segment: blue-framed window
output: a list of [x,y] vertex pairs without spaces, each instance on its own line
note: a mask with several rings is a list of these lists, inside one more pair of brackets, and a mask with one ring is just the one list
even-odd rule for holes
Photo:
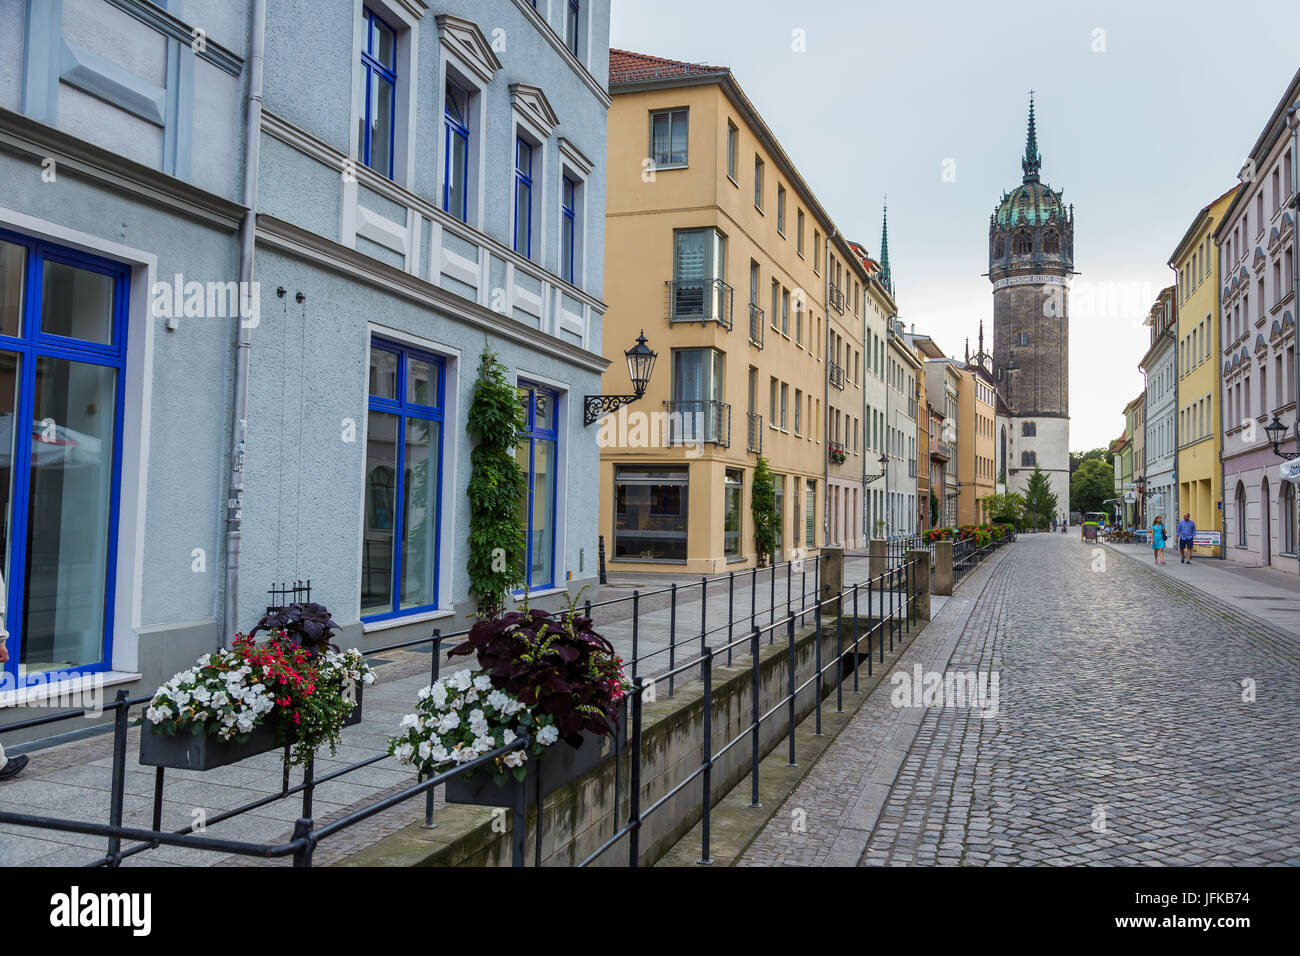
[[533,155],[534,147],[522,137],[516,136],[515,173],[514,250],[527,258],[531,258],[532,198],[533,174]]
[[445,384],[445,359],[428,352],[378,338],[370,346],[370,361],[361,594],[362,621],[381,620],[438,608],[438,566],[440,550],[440,505]]
[[361,58],[364,77],[364,102],[360,118],[361,125],[359,143],[362,164],[392,179],[394,174],[395,115],[397,84],[397,33],[368,7],[362,7],[366,38]]
[[470,93],[449,78],[446,85],[445,106],[445,153],[443,209],[463,222],[468,222],[468,179],[470,163],[470,116],[469,111]]
[[563,179],[561,206],[561,221],[562,225],[561,248],[561,278],[572,284],[576,284],[576,211],[577,184],[566,175]]
[[129,287],[129,267],[0,229],[0,529],[10,661],[2,666],[13,686],[44,682],[59,672],[68,674],[104,671],[111,667]]
[[525,436],[517,448],[517,459],[525,474],[527,492],[520,504],[520,520],[525,529],[525,547],[524,580],[526,589],[531,591],[551,587],[555,585],[555,543],[558,453],[558,393],[543,386],[521,381],[518,390],[525,417]]
[[580,7],[579,0],[568,0],[566,16],[565,42],[567,47],[576,57],[579,53],[579,19]]

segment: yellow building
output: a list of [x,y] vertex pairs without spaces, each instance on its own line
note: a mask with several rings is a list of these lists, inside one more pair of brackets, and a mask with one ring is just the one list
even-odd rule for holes
[[824,545],[829,525],[837,541],[861,527],[862,309],[868,274],[728,70],[611,50],[608,137],[603,351],[613,361],[602,382],[604,394],[626,394],[632,391],[622,354],[643,330],[659,359],[644,397],[601,421],[600,525],[610,570],[643,570],[648,563],[670,570],[709,573],[752,566],[758,559],[750,507],[754,467],[762,454],[775,476],[781,530],[775,553],[786,558]]
[[[1177,378],[1178,518],[1189,512],[1199,531],[1222,534],[1221,429],[1218,291],[1220,287],[1218,257],[1212,236],[1239,187],[1232,188],[1200,211],[1180,241],[1168,263],[1177,273]],[[1221,547],[1198,547],[1198,553],[1220,557]]]
[[992,357],[983,352],[981,340],[981,351],[969,358],[965,367],[960,369],[961,381],[958,392],[958,433],[961,445],[957,468],[960,491],[958,502],[958,524],[962,525],[982,523],[988,519],[984,499],[996,492],[995,449],[995,422],[997,398],[992,381]]

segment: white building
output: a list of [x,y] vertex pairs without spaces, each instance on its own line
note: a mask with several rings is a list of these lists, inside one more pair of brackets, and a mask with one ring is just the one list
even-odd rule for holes
[[1139,364],[1144,374],[1146,383],[1145,399],[1146,409],[1145,438],[1145,516],[1148,524],[1157,516],[1162,516],[1166,526],[1172,525],[1179,508],[1177,500],[1177,446],[1176,425],[1177,403],[1177,378],[1176,357],[1177,317],[1174,286],[1169,286],[1159,295],[1143,323],[1150,329],[1150,347]]

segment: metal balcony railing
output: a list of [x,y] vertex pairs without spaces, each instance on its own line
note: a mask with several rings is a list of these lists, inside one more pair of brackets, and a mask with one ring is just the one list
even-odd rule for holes
[[687,400],[683,401],[668,401],[664,403],[668,411],[669,444],[685,444],[708,443],[723,447],[730,447],[731,417],[731,407],[728,403],[712,400]]
[[835,362],[831,361],[828,367],[828,373],[830,384],[838,389],[843,390],[845,387],[845,370]]
[[747,413],[748,421],[748,431],[747,452],[762,455],[762,441],[763,435],[762,416],[752,412]]
[[733,289],[721,279],[706,280],[679,280],[666,282],[666,318],[671,322],[716,322],[722,327],[728,330],[732,329]]
[[761,350],[764,346],[765,310],[753,303],[749,303],[749,342]]
[[835,309],[840,315],[844,314],[845,308],[845,293],[836,285],[830,282],[829,289],[829,301],[831,308]]
[[828,459],[834,464],[842,464],[846,461],[847,455],[847,449],[845,445],[839,442],[833,441],[828,441],[827,446]]

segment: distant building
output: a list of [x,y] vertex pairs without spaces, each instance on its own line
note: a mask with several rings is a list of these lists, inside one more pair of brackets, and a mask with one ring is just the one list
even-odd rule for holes
[[1153,305],[1144,323],[1149,329],[1150,346],[1139,365],[1144,374],[1146,382],[1145,466],[1144,524],[1148,524],[1159,514],[1167,525],[1178,508],[1177,493],[1176,396],[1177,374],[1175,339],[1177,331],[1177,308],[1175,300],[1175,288],[1171,286],[1162,291]]

